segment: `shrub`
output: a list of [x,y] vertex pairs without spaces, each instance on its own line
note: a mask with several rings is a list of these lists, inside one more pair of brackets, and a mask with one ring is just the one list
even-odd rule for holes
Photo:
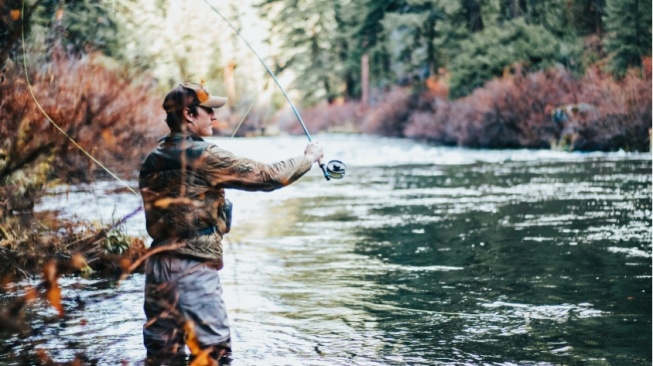
[[385,136],[398,137],[403,136],[405,127],[409,122],[411,114],[411,110],[415,103],[416,95],[410,93],[409,89],[399,88],[394,88],[388,92],[380,102],[366,112],[361,123],[361,131],[365,133],[377,134]]
[[[309,131],[353,132],[360,132],[360,126],[356,123],[362,119],[361,106],[359,102],[344,102],[342,103],[322,103],[312,108],[305,110],[303,117]],[[295,133],[303,133],[301,126],[295,121],[290,122],[289,130]]]
[[[89,181],[103,170],[84,154],[75,144],[79,146],[115,173],[125,177],[134,177],[146,153],[157,140],[153,137],[162,135],[165,124],[160,122],[164,117],[157,98],[151,96],[151,83],[142,82],[138,83],[122,77],[118,71],[112,71],[103,66],[92,56],[76,59],[55,55],[50,63],[29,67],[31,90],[21,71],[16,69],[9,71],[0,85],[0,118],[3,122],[0,126],[0,188],[4,205],[0,210],[7,212],[7,198],[33,189],[38,190],[45,183],[54,179],[70,182]],[[75,143],[66,137],[46,118],[39,105],[43,110]]]
[[435,142],[446,145],[457,145],[457,135],[453,124],[449,123],[452,113],[452,104],[441,98],[435,97],[430,102],[431,104],[428,111],[417,111],[412,114],[408,123],[404,131],[404,135],[411,138]]
[[583,88],[580,93],[579,97],[597,106],[600,114],[582,125],[578,132],[578,138],[573,148],[580,150],[593,150],[610,151],[620,149],[631,151],[645,151],[650,150],[650,136],[652,116],[651,111],[653,107],[652,102],[651,80],[650,73],[645,73],[643,78],[640,70],[630,69],[623,78],[616,80],[603,74],[594,68],[586,76],[583,81]]
[[[560,144],[564,138],[567,149],[586,150],[615,150],[620,149],[645,151],[649,149],[651,121],[651,94],[650,73],[643,73],[632,70],[622,79],[616,80],[595,68],[590,69],[584,77],[578,79],[567,70],[559,68],[525,74],[517,67],[517,72],[489,82],[466,97],[451,101],[435,97],[419,105],[420,109],[414,112],[404,130],[405,136],[446,144],[484,148],[542,148]],[[565,121],[556,121],[552,113],[566,113]]]

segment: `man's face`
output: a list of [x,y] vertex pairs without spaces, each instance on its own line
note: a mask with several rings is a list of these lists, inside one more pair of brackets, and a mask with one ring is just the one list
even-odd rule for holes
[[191,117],[191,119],[188,123],[187,126],[190,131],[195,133],[200,136],[211,136],[213,132],[212,129],[212,121],[216,119],[215,114],[212,108],[197,106],[197,112],[198,112],[197,116]]

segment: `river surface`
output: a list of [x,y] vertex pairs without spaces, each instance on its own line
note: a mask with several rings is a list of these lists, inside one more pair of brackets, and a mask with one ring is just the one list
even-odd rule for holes
[[[326,182],[316,167],[298,183],[273,193],[227,192],[234,205],[234,228],[225,241],[225,268],[220,272],[232,328],[233,353],[230,365],[650,365],[652,361],[651,286],[651,154],[579,153],[523,150],[495,151],[437,147],[405,140],[341,135],[315,135],[325,148],[326,160],[338,159],[348,164],[345,179]],[[38,332],[26,338],[7,338],[0,359],[2,365],[22,364],[10,359],[32,348],[44,349],[57,362],[71,361],[77,353],[99,365],[142,365],[145,354],[141,340],[143,275],[137,274],[120,283],[104,279],[61,278],[66,317],[52,322],[54,311],[45,305],[37,305],[31,320]],[[62,215],[109,223],[139,207],[141,198],[130,193],[115,193],[120,183],[102,182],[53,190],[38,205],[37,210],[61,210]],[[307,140],[301,137],[239,139],[213,138],[217,144],[240,155],[270,162],[302,153]],[[127,221],[125,229],[132,235],[144,236],[144,218],[141,212]]]

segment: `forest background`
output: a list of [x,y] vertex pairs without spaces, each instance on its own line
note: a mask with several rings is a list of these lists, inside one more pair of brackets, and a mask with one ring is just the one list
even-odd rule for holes
[[[145,155],[167,131],[160,102],[167,91],[182,81],[203,81],[209,91],[230,98],[226,108],[220,108],[215,134],[238,136],[303,132],[282,94],[251,51],[215,10],[227,17],[262,56],[300,107],[309,130],[370,134],[418,139],[437,144],[481,148],[549,148],[569,150],[650,151],[651,143],[651,1],[634,0],[413,0],[363,1],[289,0],[207,1],[138,0],[74,1],[51,0],[2,0],[0,6],[0,249],[6,260],[39,270],[48,256],[66,249],[69,259],[74,253],[94,250],[95,256],[121,253],[133,243],[103,226],[85,234],[60,222],[52,223],[32,213],[35,201],[51,185],[86,182],[111,175],[133,180]],[[35,256],[34,243],[46,245]]]

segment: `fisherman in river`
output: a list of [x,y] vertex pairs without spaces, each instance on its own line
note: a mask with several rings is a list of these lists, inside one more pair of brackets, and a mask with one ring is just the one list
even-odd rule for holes
[[150,251],[158,253],[151,255],[146,263],[146,276],[144,308],[147,320],[143,330],[144,342],[149,359],[164,359],[184,353],[186,343],[193,352],[198,348],[217,360],[231,350],[230,330],[218,271],[223,268],[222,238],[231,228],[231,202],[225,198],[225,189],[237,189],[251,191],[271,191],[291,184],[308,172],[314,163],[324,157],[320,144],[310,142],[302,155],[272,164],[266,164],[237,156],[199,137],[212,135],[212,123],[216,118],[213,109],[225,106],[226,98],[210,95],[201,84],[179,84],[165,98],[163,105],[167,115],[166,120],[171,133],[159,141],[159,145],[145,160],[140,171],[139,184],[145,211],[147,231],[153,240]]

